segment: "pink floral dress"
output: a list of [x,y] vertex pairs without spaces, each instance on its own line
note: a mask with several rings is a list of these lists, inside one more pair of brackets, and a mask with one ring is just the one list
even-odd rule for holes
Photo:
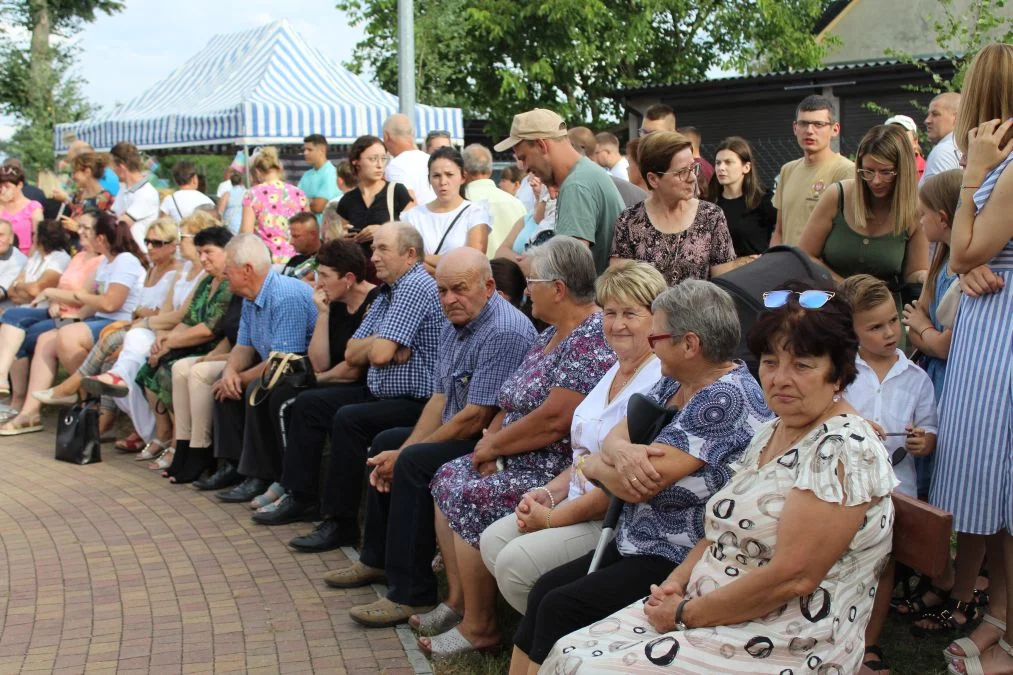
[[268,246],[274,263],[284,263],[296,253],[290,241],[289,218],[299,212],[308,210],[309,202],[304,192],[297,187],[279,180],[259,184],[248,191],[243,200],[243,207],[251,206],[256,216],[254,231]]

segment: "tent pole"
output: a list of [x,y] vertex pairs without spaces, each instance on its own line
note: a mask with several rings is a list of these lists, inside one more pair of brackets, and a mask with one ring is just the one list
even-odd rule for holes
[[250,159],[249,147],[248,144],[244,143],[243,148],[246,165],[246,171],[244,172],[245,178],[245,184],[247,189],[249,189],[251,185],[251,179],[252,165]]
[[415,84],[415,57],[413,0],[398,0],[397,4],[398,10],[398,91],[400,112],[408,116],[414,126],[416,89]]

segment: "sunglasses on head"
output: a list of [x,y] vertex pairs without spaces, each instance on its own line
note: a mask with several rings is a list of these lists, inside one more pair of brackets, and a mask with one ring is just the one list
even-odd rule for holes
[[166,241],[150,239],[144,239],[145,245],[149,248],[158,248],[175,243],[174,241]]
[[821,309],[831,298],[835,296],[835,292],[822,291],[818,290],[809,290],[798,292],[787,290],[775,290],[763,293],[763,297],[764,307],[770,309],[782,307],[788,303],[789,299],[793,296],[798,296],[798,302],[800,306],[806,309]]

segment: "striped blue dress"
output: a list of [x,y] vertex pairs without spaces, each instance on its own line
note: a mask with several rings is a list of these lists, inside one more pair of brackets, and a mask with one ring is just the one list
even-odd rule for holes
[[978,298],[962,297],[959,304],[940,407],[940,424],[930,502],[954,514],[954,530],[974,534],[992,534],[1004,529],[1013,531],[1013,375],[1013,243],[1012,239],[989,263],[989,267],[1006,281],[1002,291]]

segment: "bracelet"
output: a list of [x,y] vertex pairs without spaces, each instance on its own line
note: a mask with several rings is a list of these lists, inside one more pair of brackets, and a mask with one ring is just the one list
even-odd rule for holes
[[923,334],[927,331],[934,328],[930,326],[923,329],[918,334],[920,338],[923,338]]
[[587,481],[586,477],[583,472],[583,466],[585,462],[589,456],[588,454],[583,454],[578,459],[576,465],[576,471],[579,479],[586,482]]
[[981,187],[980,185],[975,186],[973,185],[962,185],[960,189],[962,190],[967,189],[977,189]]
[[545,522],[546,520],[546,529],[550,529],[552,528],[551,519],[552,510],[548,510],[546,513]]
[[682,616],[684,608],[690,599],[688,598],[684,598],[677,607],[675,614],[675,630],[680,631],[687,630],[688,626],[682,621]]
[[549,508],[553,509],[556,507],[556,503],[552,494],[550,490],[544,486],[541,486],[535,489],[537,490],[541,490],[545,492],[548,496],[550,500],[551,507]]

